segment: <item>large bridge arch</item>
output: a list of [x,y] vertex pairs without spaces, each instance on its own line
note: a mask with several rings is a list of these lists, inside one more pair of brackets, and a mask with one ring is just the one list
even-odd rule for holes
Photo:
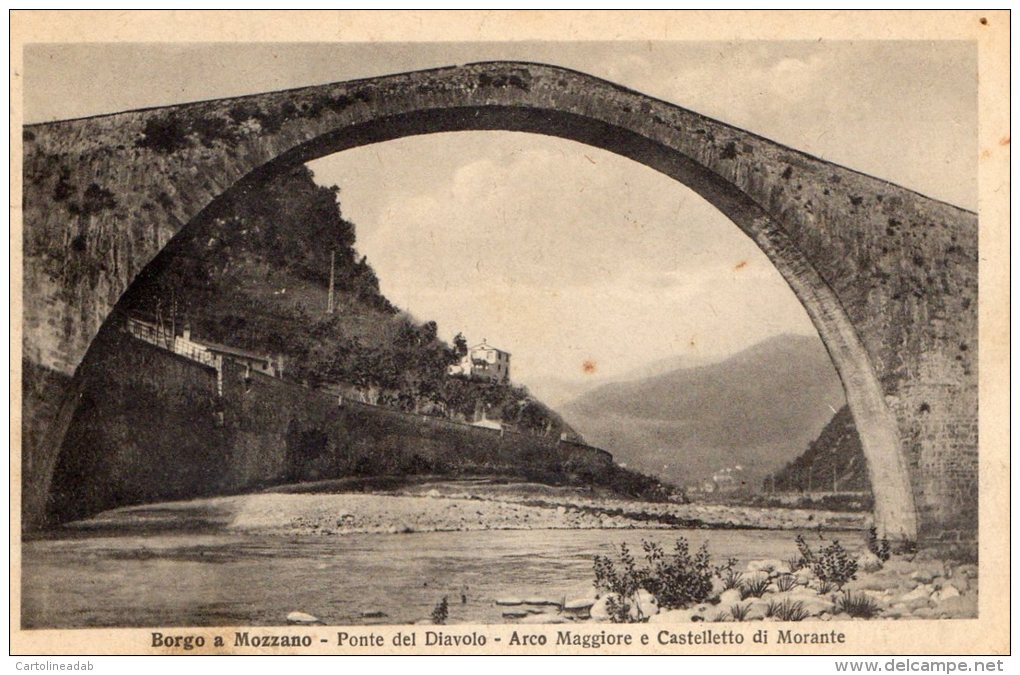
[[[562,137],[606,149],[654,168],[700,193],[754,240],[782,274],[813,320],[842,380],[868,461],[879,528],[893,537],[973,536],[976,529],[976,215],[804,154],[752,134],[580,73],[538,64],[486,63],[34,126],[25,129],[25,355],[28,360],[68,373],[80,367],[93,337],[133,279],[177,233],[227,193],[249,189],[281,169],[345,149],[416,134],[468,130],[515,130]],[[35,483],[48,485],[62,434],[59,421],[36,450]],[[48,486],[28,496],[27,519],[39,518]]]

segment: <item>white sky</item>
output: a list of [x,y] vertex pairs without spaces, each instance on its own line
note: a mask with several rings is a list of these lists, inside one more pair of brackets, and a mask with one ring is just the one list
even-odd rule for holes
[[[483,337],[513,353],[513,379],[529,384],[551,377],[580,378],[583,360],[598,363],[597,377],[612,377],[672,354],[720,357],[779,332],[812,332],[802,309],[771,265],[733,225],[686,188],[630,160],[571,142],[525,134],[477,132],[410,138],[348,151],[311,164],[321,184],[340,184],[344,214],[358,225],[358,248],[369,257],[389,298],[422,319],[436,319],[445,338],[463,330],[472,342]],[[965,42],[809,42],[645,43],[134,45],[33,45],[26,48],[25,119],[39,121],[285,88],[479,60],[517,59],[558,64],[596,75],[730,123],[813,154],[967,208],[976,208],[977,49]]]
[[[617,155],[569,141],[511,132],[472,132],[415,137],[348,151],[312,163],[317,182],[340,185],[344,215],[358,224],[358,248],[376,269],[386,296],[421,319],[437,320],[444,338],[462,330],[473,344],[482,338],[513,353],[512,378],[538,388],[544,378],[613,378],[658,359],[681,354],[701,359],[719,357],[781,332],[813,333],[813,328],[801,305],[757,246],[703,199],[670,178]],[[587,360],[597,364],[596,373],[586,376],[582,367]]]

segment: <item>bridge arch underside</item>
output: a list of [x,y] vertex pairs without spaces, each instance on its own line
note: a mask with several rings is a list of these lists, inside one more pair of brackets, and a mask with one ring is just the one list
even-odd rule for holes
[[[197,214],[141,272],[139,278],[155,274],[194,222],[207,221],[227,199],[257,191],[260,184],[288,168],[344,150],[403,137],[442,132],[480,130],[519,131],[564,138],[614,152],[663,173],[690,188],[711,203],[757,243],[791,287],[815,325],[843,383],[849,407],[854,418],[869,467],[875,506],[875,522],[880,531],[892,539],[918,539],[919,523],[912,484],[896,418],[889,409],[874,366],[840,300],[776,219],[733,183],[684,154],[642,134],[589,117],[565,111],[513,106],[479,106],[425,109],[403,114],[385,116],[337,128],[289,149],[245,175]],[[95,349],[90,347],[76,378],[86,372]],[[55,436],[59,447],[63,442],[63,431]],[[73,395],[65,405],[76,406]],[[117,305],[124,305],[128,290]],[[71,413],[61,415],[70,423]]]

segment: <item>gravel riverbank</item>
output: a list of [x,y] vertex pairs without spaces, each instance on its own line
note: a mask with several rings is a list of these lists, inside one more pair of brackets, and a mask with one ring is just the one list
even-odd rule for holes
[[261,494],[235,498],[230,507],[234,514],[229,527],[242,530],[281,531],[298,534],[334,535],[358,532],[383,533],[484,530],[655,528],[689,527],[800,530],[812,528],[862,530],[867,526],[867,515],[831,512],[710,505],[653,503],[572,495],[489,495],[474,493],[448,494],[435,486],[415,494]]
[[329,536],[350,533],[394,533],[486,530],[664,528],[685,528],[802,530],[820,528],[828,530],[863,530],[868,526],[868,514],[740,506],[643,502],[590,494],[574,488],[554,488],[533,484],[489,484],[482,482],[433,482],[385,491],[367,492],[269,492],[120,508],[72,525],[84,529],[99,527],[158,527],[161,520],[179,522],[182,517],[209,528],[270,533]]

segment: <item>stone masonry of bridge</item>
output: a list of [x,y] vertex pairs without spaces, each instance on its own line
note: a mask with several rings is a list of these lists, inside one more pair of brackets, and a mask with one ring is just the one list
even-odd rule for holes
[[[539,64],[496,61],[255,95],[26,126],[24,134],[23,246],[24,258],[23,360],[80,379],[88,376],[90,345],[130,284],[199,215],[213,213],[225,192],[254,191],[262,180],[289,166],[349,148],[417,134],[464,130],[510,130],[557,136],[613,151],[675,178],[716,206],[761,247],[800,299],[823,339],[843,382],[869,464],[878,527],[892,537],[975,540],[977,531],[977,215],[893,184],[824,161],[731,126],[582,73]],[[45,438],[32,439],[33,462],[22,480],[49,482],[77,387],[72,383]],[[23,510],[31,527],[45,504],[26,504]]]

